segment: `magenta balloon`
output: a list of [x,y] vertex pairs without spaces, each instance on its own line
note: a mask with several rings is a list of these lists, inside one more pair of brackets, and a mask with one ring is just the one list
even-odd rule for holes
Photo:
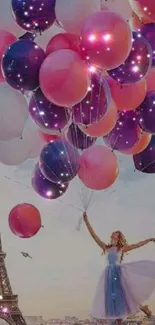
[[123,64],[116,68],[108,71],[109,75],[115,80],[122,84],[130,84],[135,83],[139,81],[143,78],[144,78],[147,73],[151,67],[152,61],[152,50],[150,45],[148,41],[143,37],[142,37],[140,33],[133,33],[133,42],[131,51],[128,57]]
[[67,132],[66,137],[67,141],[76,148],[81,150],[86,149],[90,147],[96,142],[97,138],[89,136],[88,136],[82,132],[78,126],[73,123],[72,123]]
[[102,74],[94,73],[91,77],[91,84],[88,92],[85,98],[79,103],[74,106],[73,107],[73,119],[77,124],[90,125],[91,125],[98,122],[106,115],[110,101],[111,96],[110,91],[110,89],[107,82],[103,78]]
[[115,126],[111,132],[106,136],[103,138],[105,143],[114,150],[119,150],[121,151],[131,149],[135,144],[138,140],[139,136],[139,130],[137,125],[136,116],[135,112],[131,111],[124,111],[119,114],[119,118]]

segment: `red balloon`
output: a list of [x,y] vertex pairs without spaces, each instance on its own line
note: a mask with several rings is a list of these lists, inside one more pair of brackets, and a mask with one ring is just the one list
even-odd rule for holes
[[44,133],[41,131],[39,131],[40,134],[43,140],[48,143],[51,142],[53,142],[61,138],[61,137],[55,134],[48,134]]
[[51,102],[59,106],[66,107],[71,107],[76,104],[82,101],[82,99],[86,96],[90,82],[90,73],[89,69],[87,65],[81,58],[79,54],[72,50],[64,49],[53,52],[47,56],[42,65],[40,71],[40,87],[45,97]]
[[[14,35],[7,31],[1,30],[0,31],[0,66],[1,68],[1,64],[3,55],[9,46],[17,40],[17,39]],[[3,82],[4,80],[2,72],[2,70],[0,67],[0,82]]]
[[105,10],[95,13],[87,19],[81,33],[81,42],[80,47],[82,56],[90,63],[100,68],[105,69],[112,69],[117,67],[123,63],[128,56],[132,46],[132,35],[131,30],[129,25],[119,14]]
[[40,229],[42,225],[41,224],[41,217],[39,212],[37,208],[32,205],[27,203],[23,203],[23,204],[16,205],[11,211],[9,215],[9,226],[12,232],[17,236],[23,238],[29,238],[34,236]]
[[46,54],[48,55],[53,52],[58,50],[65,49],[71,49],[75,51],[78,51],[79,47],[79,38],[75,35],[68,33],[60,33],[56,35],[49,41],[49,42],[46,49]]
[[144,18],[151,20],[155,22],[155,4],[154,0],[129,0],[130,6],[131,4],[132,9],[139,17]]

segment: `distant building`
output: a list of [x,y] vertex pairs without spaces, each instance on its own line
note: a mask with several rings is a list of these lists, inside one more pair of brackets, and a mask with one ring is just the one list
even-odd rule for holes
[[42,317],[43,316],[25,316],[25,318],[27,325],[44,325],[45,323],[45,322]]

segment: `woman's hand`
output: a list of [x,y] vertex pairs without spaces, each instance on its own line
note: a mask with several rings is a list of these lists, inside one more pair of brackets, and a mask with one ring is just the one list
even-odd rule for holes
[[84,211],[83,216],[84,221],[86,221],[88,217],[87,216],[86,211],[85,213]]
[[155,243],[155,238],[151,238],[150,241]]

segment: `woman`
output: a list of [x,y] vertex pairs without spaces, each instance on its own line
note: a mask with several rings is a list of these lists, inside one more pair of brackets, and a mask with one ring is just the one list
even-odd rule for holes
[[122,325],[122,319],[127,316],[136,313],[141,310],[149,317],[151,316],[151,312],[147,306],[140,305],[151,296],[155,287],[155,261],[139,261],[130,263],[122,264],[124,254],[130,251],[143,246],[151,242],[155,242],[155,238],[151,238],[137,243],[137,244],[128,245],[124,235],[119,231],[112,232],[110,244],[106,244],[97,236],[88,220],[87,214],[85,212],[83,216],[85,223],[91,235],[95,241],[100,247],[106,255],[108,264],[102,274],[98,284],[92,310],[92,317],[98,319],[116,319],[118,325]]

